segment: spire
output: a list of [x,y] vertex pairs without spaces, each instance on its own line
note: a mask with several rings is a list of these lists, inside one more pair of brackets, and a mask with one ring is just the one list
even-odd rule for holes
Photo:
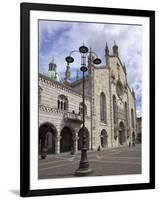
[[54,65],[54,56],[52,56],[52,61],[51,61]]
[[105,51],[105,55],[108,56],[109,54],[109,49],[106,41]]
[[92,53],[92,48],[90,47],[88,58],[88,63],[92,62],[94,58],[93,54]]
[[118,46],[117,46],[115,41],[114,40],[114,44],[112,48],[113,48],[113,55],[118,57]]
[[105,54],[106,66],[109,67],[109,50],[107,42],[106,43],[105,50]]
[[92,52],[92,48],[90,47],[88,58],[88,67],[89,69],[94,59],[93,53]]
[[133,88],[132,89],[132,94],[135,99],[135,92]]
[[65,74],[64,82],[66,83],[70,83],[70,79],[71,75],[69,63],[67,63]]

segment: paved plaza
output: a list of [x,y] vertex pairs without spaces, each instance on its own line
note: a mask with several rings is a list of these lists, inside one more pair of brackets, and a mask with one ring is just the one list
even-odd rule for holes
[[[92,151],[90,150],[86,153],[88,153],[88,160],[90,164],[90,166],[93,170],[93,173],[88,176],[92,176],[114,175],[139,174],[141,174],[141,144],[140,146],[139,144],[134,147],[122,147],[110,149],[99,151]],[[77,169],[79,165],[80,159],[80,150],[77,154],[73,155],[69,153],[63,153],[58,155],[56,154],[48,155],[46,159],[40,159],[39,157],[39,179],[58,178],[74,177],[74,173]]]

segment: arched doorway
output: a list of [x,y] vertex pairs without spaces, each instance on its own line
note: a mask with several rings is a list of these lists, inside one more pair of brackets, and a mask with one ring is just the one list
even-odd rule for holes
[[[78,142],[78,150],[81,150],[82,146],[82,141],[83,133],[82,129],[84,128],[81,128],[78,133],[78,139],[79,137]],[[89,132],[87,128],[85,126],[86,140],[87,141],[86,143],[88,150],[89,148]]]
[[48,155],[49,154],[55,153],[55,139],[57,135],[57,131],[55,127],[55,126],[50,123],[47,122],[43,124],[39,127],[39,153],[41,152],[43,148],[47,148],[48,151]]
[[120,122],[119,125],[119,144],[122,145],[123,145],[123,142],[124,144],[126,140],[125,137],[125,127],[123,122]]
[[102,148],[107,148],[108,146],[108,137],[107,133],[105,129],[104,128],[101,132],[101,136],[100,134],[101,140],[101,144]]
[[69,152],[69,151],[73,150],[73,130],[72,132],[71,128],[67,127],[64,127],[61,132],[61,136],[60,147],[60,152]]

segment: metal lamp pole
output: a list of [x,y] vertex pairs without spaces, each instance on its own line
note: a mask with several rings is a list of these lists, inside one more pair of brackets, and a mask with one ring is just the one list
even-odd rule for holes
[[[85,126],[85,88],[84,73],[89,69],[86,66],[86,56],[89,52],[87,47],[83,45],[79,49],[79,51],[72,51],[70,54],[70,56],[66,57],[66,61],[69,63],[75,62],[73,61],[75,60],[71,57],[71,53],[75,52],[79,52],[81,55],[81,67],[80,69],[82,73],[83,83],[83,93],[82,97],[83,101],[83,125],[81,129],[82,135],[82,143],[81,154],[81,158],[79,166],[79,168],[75,171],[75,175],[78,176],[85,176],[93,172],[93,170],[89,167],[89,163],[87,157],[87,149],[88,151],[87,144],[87,130]],[[102,61],[98,58],[97,58],[92,62],[95,64],[100,64],[101,62]]]

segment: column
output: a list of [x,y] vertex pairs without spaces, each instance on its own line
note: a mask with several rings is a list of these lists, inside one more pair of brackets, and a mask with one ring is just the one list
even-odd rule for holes
[[59,135],[57,135],[55,141],[55,153],[58,154],[60,153],[60,142],[61,136]]

